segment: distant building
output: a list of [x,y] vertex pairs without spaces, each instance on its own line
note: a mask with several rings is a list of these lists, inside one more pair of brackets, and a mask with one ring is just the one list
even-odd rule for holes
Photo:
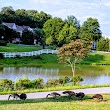
[[[34,32],[34,30],[37,28],[32,28],[29,26],[24,26],[26,25],[20,26],[19,26],[14,23],[7,23],[3,22],[2,24],[8,27],[9,28],[14,30],[20,33],[21,38],[22,36],[23,30],[27,29],[28,30]],[[17,35],[16,37],[12,39],[12,43],[15,43],[20,42],[20,39]]]
[[94,40],[92,43],[92,50],[96,50],[96,42]]

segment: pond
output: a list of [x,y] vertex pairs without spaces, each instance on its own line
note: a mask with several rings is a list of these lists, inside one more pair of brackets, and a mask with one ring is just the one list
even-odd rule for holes
[[[71,68],[68,68],[70,69],[64,67],[62,68],[57,68],[59,67],[53,68],[45,68],[29,67],[4,67],[0,69],[0,78],[4,78],[9,79],[13,81],[15,81],[20,78],[26,78],[26,77],[30,79],[31,80],[39,78],[39,77],[44,79],[45,83],[48,79],[52,78],[56,78],[64,76],[72,77],[72,75]],[[82,76],[84,80],[81,84],[106,84],[110,84],[110,66],[78,66],[76,69],[76,70],[75,74],[80,75]]]

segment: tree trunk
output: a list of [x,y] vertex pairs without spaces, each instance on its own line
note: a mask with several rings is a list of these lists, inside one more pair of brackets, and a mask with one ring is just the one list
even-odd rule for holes
[[74,69],[74,71],[73,78],[75,75],[75,61],[74,63],[74,67],[73,65]]
[[74,62],[69,61],[72,71],[73,75],[74,78],[75,75],[75,68],[76,60],[78,59],[75,58]]
[[73,75],[74,78],[75,74],[75,63],[73,64],[71,64],[72,71]]

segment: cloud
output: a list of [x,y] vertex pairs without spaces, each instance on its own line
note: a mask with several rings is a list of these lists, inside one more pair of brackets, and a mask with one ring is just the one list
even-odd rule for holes
[[35,3],[39,4],[37,3],[44,4],[56,4],[54,5],[58,4],[57,5],[61,3],[62,0],[52,0],[54,1],[50,0],[30,0],[31,3]]
[[110,21],[102,21],[104,22],[100,23],[102,25],[110,25]]
[[103,6],[110,7],[110,0],[106,0],[102,2]]

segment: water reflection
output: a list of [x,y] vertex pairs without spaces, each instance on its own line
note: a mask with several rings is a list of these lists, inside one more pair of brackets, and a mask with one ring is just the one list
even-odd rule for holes
[[22,78],[26,78],[26,77],[30,79],[31,80],[39,78],[39,77],[44,79],[46,82],[48,79],[49,78],[56,78],[60,75],[58,75],[59,73],[59,69],[54,69],[50,68],[50,69],[45,68],[47,69],[32,67],[21,67],[17,68],[13,67],[5,67],[1,70],[0,71],[0,78],[5,78],[10,79],[14,81],[16,81],[18,79]]
[[[0,69],[0,78],[5,78],[10,79],[14,81],[20,78],[28,77],[31,80],[39,78],[39,77],[44,79],[45,83],[49,78],[57,78],[63,76],[73,77],[72,76],[72,74],[70,69],[61,68],[63,69],[55,68],[45,68],[29,67],[5,67]],[[84,81],[80,84],[110,84],[110,72],[109,67],[104,68],[100,67],[89,67],[85,66],[87,67],[80,67],[76,69],[76,73],[75,74],[81,75],[84,79]]]

